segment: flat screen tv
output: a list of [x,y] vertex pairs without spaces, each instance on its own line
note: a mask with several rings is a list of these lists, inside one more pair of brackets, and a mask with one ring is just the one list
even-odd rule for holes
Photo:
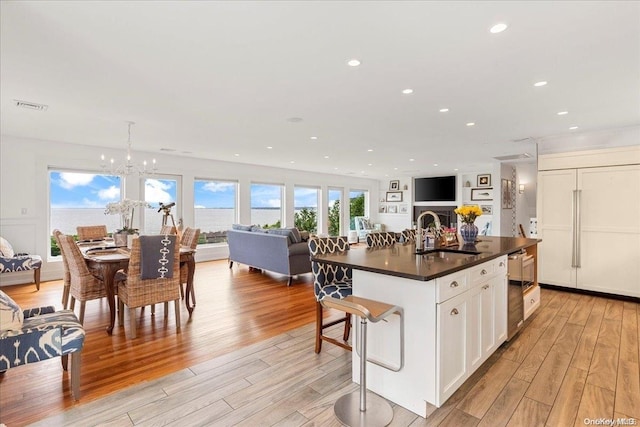
[[456,201],[456,176],[444,176],[440,177],[414,178],[414,200],[417,202],[427,202],[436,201],[440,202],[449,201]]

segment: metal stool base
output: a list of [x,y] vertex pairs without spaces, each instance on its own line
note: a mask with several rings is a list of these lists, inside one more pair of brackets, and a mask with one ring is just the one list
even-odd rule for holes
[[393,410],[390,404],[384,399],[375,394],[368,391],[366,395],[367,404],[366,411],[360,411],[360,391],[358,390],[339,398],[334,405],[335,414],[339,421],[343,424],[350,427],[362,426],[363,427],[383,427],[389,425],[393,418]]

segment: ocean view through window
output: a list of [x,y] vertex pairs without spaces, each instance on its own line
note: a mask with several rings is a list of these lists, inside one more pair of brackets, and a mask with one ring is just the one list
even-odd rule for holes
[[237,183],[230,181],[220,181],[200,179],[194,180],[194,221],[195,227],[201,229],[199,244],[226,243],[227,239],[226,232],[237,220]]

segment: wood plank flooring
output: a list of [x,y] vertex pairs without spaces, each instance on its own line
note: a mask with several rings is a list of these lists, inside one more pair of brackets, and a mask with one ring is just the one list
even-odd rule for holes
[[[67,375],[63,373],[58,359],[11,370],[0,378],[0,421],[10,427],[35,423],[39,425],[211,425],[338,426],[331,406],[339,396],[357,388],[350,380],[350,354],[341,348],[324,343],[321,355],[313,353],[313,325],[314,307],[311,276],[300,276],[289,289],[283,276],[249,272],[246,266],[229,270],[224,260],[198,264],[196,275],[197,308],[189,321],[183,305],[182,333],[176,334],[173,314],[165,321],[160,305],[154,318],[149,312],[139,313],[139,338],[127,341],[120,326],[111,338],[104,332],[108,311],[105,302],[95,301],[88,304],[85,325],[87,329],[81,384],[81,402],[71,402]],[[500,347],[445,404],[426,419],[395,405],[392,426],[583,426],[585,418],[633,418],[640,423],[640,349],[639,330],[640,304],[542,289],[541,306],[528,321],[521,333],[511,342]],[[46,282],[36,294],[33,285],[2,288],[24,307],[50,303],[60,306],[61,282]]]

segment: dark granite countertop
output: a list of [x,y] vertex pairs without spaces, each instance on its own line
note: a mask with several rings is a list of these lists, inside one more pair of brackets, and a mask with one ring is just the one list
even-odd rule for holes
[[[339,254],[319,255],[311,258],[316,260],[360,270],[423,281],[431,280],[496,258],[537,244],[540,240],[520,237],[498,237],[480,236],[475,245],[462,245],[437,249],[444,249],[451,252],[442,252],[442,257],[434,252],[421,255],[415,254],[415,244],[397,244],[391,247],[377,248],[357,248]],[[463,254],[466,252],[480,252],[477,254]]]

